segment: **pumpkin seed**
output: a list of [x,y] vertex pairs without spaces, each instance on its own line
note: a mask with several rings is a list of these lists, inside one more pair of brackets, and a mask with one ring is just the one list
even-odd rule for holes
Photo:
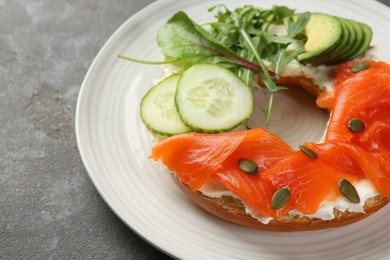
[[347,180],[342,178],[342,179],[339,180],[338,185],[339,189],[344,196],[345,197],[350,201],[353,203],[360,203],[360,198],[354,186]]
[[369,68],[370,64],[370,62],[362,62],[357,64],[356,64],[352,67],[350,71],[352,72],[350,73],[356,73],[366,69]]
[[275,192],[273,196],[271,201],[271,205],[274,210],[277,210],[281,208],[287,203],[290,198],[290,191],[288,186],[281,188]]
[[358,133],[362,132],[365,128],[365,124],[358,118],[352,118],[348,123],[348,128],[354,133]]
[[238,161],[238,167],[243,171],[247,173],[252,175],[256,175],[258,172],[258,165],[253,161],[249,159],[244,158],[240,158]]
[[307,147],[302,145],[300,145],[299,148],[300,150],[310,157],[314,159],[317,159],[318,157],[318,156],[314,151]]

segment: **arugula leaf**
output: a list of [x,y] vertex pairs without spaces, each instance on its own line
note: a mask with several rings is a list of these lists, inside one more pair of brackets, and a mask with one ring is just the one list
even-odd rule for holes
[[307,23],[309,22],[310,18],[310,13],[308,12],[306,12],[299,15],[297,21],[295,22],[294,23],[293,19],[289,19],[288,26],[288,31],[287,36],[291,38],[295,38],[297,35],[303,31]]
[[271,92],[275,92],[277,91],[275,83],[271,76],[267,71],[268,70],[261,57],[260,56],[261,52],[258,52],[258,48],[255,47],[255,41],[253,41],[248,33],[245,28],[246,28],[244,19],[241,16],[235,15],[233,13],[232,17],[237,28],[244,42],[244,46],[252,53],[256,61],[260,66],[263,70],[263,73],[259,75],[263,80],[264,83],[269,90]]

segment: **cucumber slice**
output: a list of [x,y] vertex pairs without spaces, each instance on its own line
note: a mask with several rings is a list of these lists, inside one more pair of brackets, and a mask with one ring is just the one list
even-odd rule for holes
[[175,100],[178,112],[182,120],[187,126],[200,132],[213,133],[223,132],[231,130],[237,127],[250,118],[253,113],[254,105],[254,99],[251,89],[238,77],[230,71],[218,65],[202,64],[197,64],[184,71],[178,83],[176,91]]
[[140,106],[140,115],[141,119],[148,129],[155,134],[163,136],[169,136],[181,133],[193,131],[182,122],[177,112],[174,100],[176,88],[180,75],[172,75],[161,81],[149,90],[143,98],[142,98]]

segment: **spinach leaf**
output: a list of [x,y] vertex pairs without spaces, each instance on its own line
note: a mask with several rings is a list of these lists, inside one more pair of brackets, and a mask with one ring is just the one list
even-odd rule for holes
[[180,11],[173,16],[162,28],[159,32],[157,37],[157,41],[164,55],[172,57],[177,60],[183,60],[192,63],[208,63],[224,65],[226,64],[243,66],[255,71],[263,72],[263,68],[256,64],[244,59],[228,48],[223,45],[215,39],[215,37],[188,17],[186,13]]
[[208,37],[208,32],[198,26],[183,12],[178,12],[166,23],[158,33],[157,40],[159,46],[163,54],[179,60],[184,60],[193,63],[198,63],[202,62],[207,63],[213,63],[217,64],[222,61],[227,63],[227,59],[220,54],[228,56],[236,57],[236,54],[228,49],[210,40],[211,37]]

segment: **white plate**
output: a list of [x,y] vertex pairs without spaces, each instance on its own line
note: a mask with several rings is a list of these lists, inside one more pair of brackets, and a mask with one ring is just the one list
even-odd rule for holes
[[[125,223],[145,239],[168,254],[179,258],[192,259],[367,259],[390,258],[390,208],[387,207],[368,219],[346,227],[322,231],[289,233],[282,233],[255,231],[219,220],[205,213],[180,193],[172,181],[170,176],[155,163],[148,159],[153,142],[153,138],[141,123],[139,116],[139,103],[142,96],[153,83],[153,79],[160,78],[161,70],[159,66],[137,64],[117,59],[116,54],[122,54],[148,60],[160,60],[161,55],[155,40],[157,31],[176,11],[185,10],[195,21],[202,22],[212,19],[212,15],[206,11],[209,7],[222,2],[205,0],[189,1],[159,0],[132,17],[115,32],[102,49],[91,66],[82,85],[78,101],[76,115],[76,129],[78,144],[83,161],[92,181],[106,202]],[[286,5],[299,11],[319,11],[359,20],[370,25],[374,31],[374,43],[378,48],[378,56],[386,60],[390,60],[390,48],[388,48],[390,11],[386,6],[374,1],[346,1],[332,0],[322,1],[300,0],[290,1],[243,0],[239,1],[227,0],[223,3],[232,8],[247,4],[270,8],[273,4]],[[289,131],[295,124],[289,126],[281,132],[288,139],[301,141],[320,136],[324,125],[317,127],[315,121],[316,113],[305,119],[311,131]],[[281,110],[290,111],[289,105]],[[297,114],[288,117],[294,118]]]

